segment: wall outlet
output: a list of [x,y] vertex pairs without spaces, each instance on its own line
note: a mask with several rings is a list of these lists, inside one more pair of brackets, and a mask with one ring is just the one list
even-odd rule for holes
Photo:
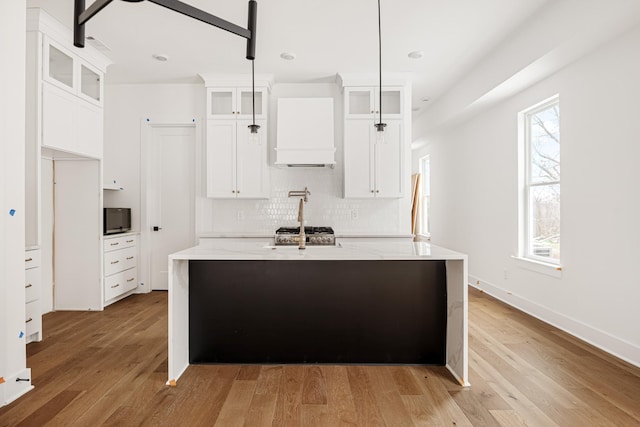
[[244,220],[245,218],[245,212],[242,210],[238,210],[237,213],[237,220],[240,221]]

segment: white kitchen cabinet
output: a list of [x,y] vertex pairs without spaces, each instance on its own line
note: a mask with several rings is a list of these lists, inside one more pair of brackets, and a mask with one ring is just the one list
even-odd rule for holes
[[344,183],[344,197],[361,198],[397,198],[403,196],[403,152],[404,154],[402,120],[395,119],[383,120],[387,123],[383,142],[377,141],[377,131],[372,120],[345,120],[344,163],[345,170]]
[[[345,105],[345,119],[361,119],[378,120],[380,108],[380,104],[379,100],[380,92],[377,87],[348,87],[344,89]],[[383,121],[390,119],[403,119],[403,99],[404,87],[383,87],[382,94],[382,105]]]
[[269,198],[267,147],[267,120],[255,120],[260,127],[256,140],[250,137],[250,131],[248,127],[252,122],[251,120],[208,120],[207,127],[206,147],[207,171],[207,196],[211,198]]
[[[87,50],[80,50],[55,40],[50,36],[45,34],[42,38],[42,76],[43,80],[96,105],[102,106],[103,80],[104,67],[100,68],[79,55],[79,51],[83,53]],[[89,46],[84,48],[91,50]]]
[[380,89],[371,76],[343,73],[338,73],[338,82],[343,88],[344,114],[344,198],[404,198],[408,193],[408,165],[410,161],[410,132],[411,128],[410,105],[410,81],[406,75],[399,74],[387,75],[382,90],[382,122],[386,124],[383,134],[379,133],[374,125],[380,121]]
[[128,233],[109,236],[105,236],[103,240],[103,249],[104,253],[103,257],[104,291],[104,305],[106,306],[132,294],[138,286],[137,273],[138,246],[137,243],[138,237],[137,233]]
[[40,300],[42,289],[41,266],[41,253],[40,249],[29,249],[25,253],[25,333],[26,343],[42,340],[42,313]]
[[251,75],[200,74],[206,85],[207,124],[206,129],[206,193],[208,198],[229,199],[265,199],[269,197],[268,140],[268,98],[272,77],[267,75],[255,75],[255,121],[260,127],[257,134],[251,135],[248,126],[253,123],[253,100]]
[[[253,115],[253,108],[252,87],[207,87],[207,117],[210,119],[252,119]],[[256,120],[267,118],[267,87],[257,87],[255,90],[255,114]]]

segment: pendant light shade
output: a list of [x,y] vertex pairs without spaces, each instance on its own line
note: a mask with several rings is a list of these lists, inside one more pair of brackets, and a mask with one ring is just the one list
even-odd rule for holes
[[374,124],[377,132],[376,137],[377,142],[384,142],[384,134],[386,123],[382,123],[382,61],[381,57],[382,53],[381,40],[381,15],[380,0],[378,0],[378,18],[379,52],[379,98],[378,102],[379,110],[378,122]]

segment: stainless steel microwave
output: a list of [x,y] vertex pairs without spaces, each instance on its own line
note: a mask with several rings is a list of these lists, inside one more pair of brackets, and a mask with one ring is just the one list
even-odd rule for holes
[[103,230],[105,235],[127,232],[131,230],[131,208],[104,208],[103,221]]

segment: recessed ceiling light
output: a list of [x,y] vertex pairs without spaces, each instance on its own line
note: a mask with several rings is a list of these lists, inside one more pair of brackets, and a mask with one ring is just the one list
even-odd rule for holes
[[284,52],[280,54],[280,56],[281,58],[287,60],[293,60],[296,58],[296,54],[291,52]]
[[164,54],[153,54],[152,57],[158,61],[163,62],[164,62],[168,61],[169,57],[168,55]]
[[408,57],[412,59],[418,59],[422,58],[424,54],[423,51],[413,51],[409,53],[408,52]]

